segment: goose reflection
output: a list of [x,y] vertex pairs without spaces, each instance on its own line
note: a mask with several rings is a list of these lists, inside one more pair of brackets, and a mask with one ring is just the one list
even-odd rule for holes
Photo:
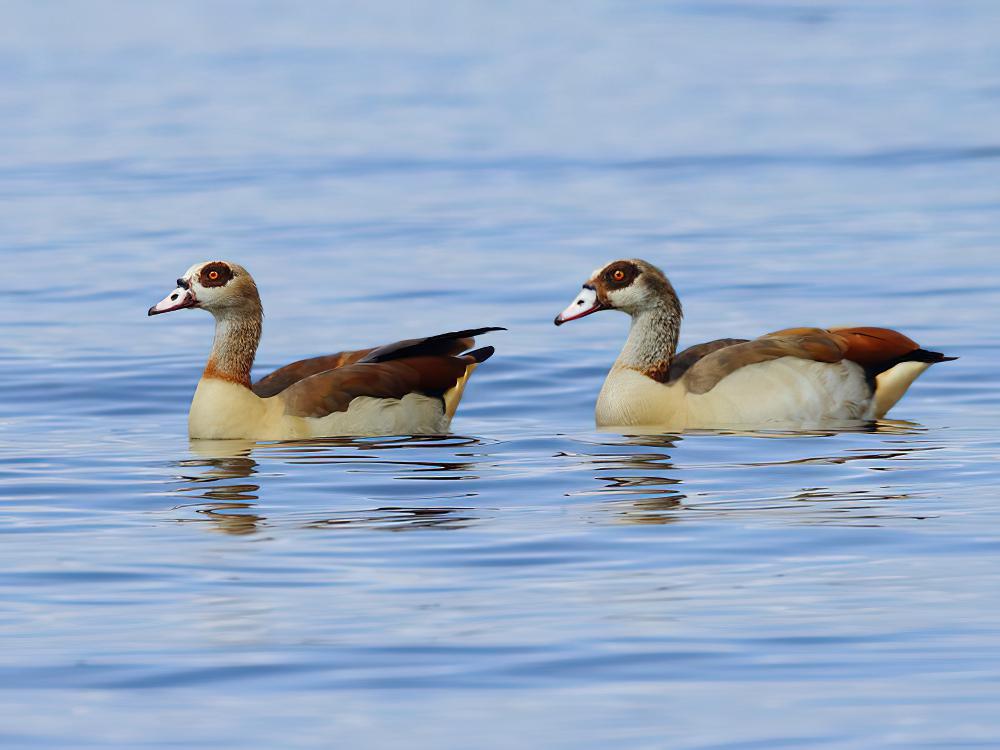
[[[678,513],[683,507],[685,496],[678,488],[682,480],[676,476],[676,469],[667,450],[672,452],[682,439],[679,435],[626,435],[621,442],[598,443],[600,452],[562,454],[592,464],[596,470],[594,478],[605,486],[596,489],[573,493],[577,496],[599,496],[607,499],[602,505],[603,510],[610,511],[618,522],[636,524],[668,524],[680,520]],[[615,448],[629,448],[634,446],[660,449],[655,451],[633,452],[611,452]]]
[[191,484],[177,489],[177,493],[200,502],[180,504],[178,509],[192,509],[199,515],[195,518],[180,518],[181,522],[204,521],[211,522],[215,530],[234,535],[244,535],[256,532],[265,519],[252,511],[259,498],[260,485],[252,482],[230,482],[252,478],[257,472],[257,462],[252,458],[253,442],[241,440],[191,440],[189,447],[195,457],[179,460],[178,465],[184,469],[198,469],[198,473],[182,475],[183,481]]
[[[912,471],[916,459],[946,446],[926,436],[926,428],[911,422],[884,420],[848,429],[799,431],[735,432],[706,431],[681,435],[661,434],[638,434],[580,440],[591,449],[566,455],[591,465],[593,477],[602,487],[573,494],[602,496],[601,511],[612,514],[618,523],[668,523],[709,513],[729,516],[779,511],[798,523],[874,525],[889,517],[921,520],[926,516],[915,512],[909,502],[919,499],[920,490],[885,476],[886,472]],[[880,473],[884,478],[875,486],[856,487],[851,480],[853,474],[833,475],[816,465],[855,465],[857,470]],[[760,469],[803,466],[776,487],[774,474],[759,474]],[[846,434],[864,435],[875,434],[878,439],[823,439]],[[816,480],[838,480],[831,486],[817,486]],[[698,482],[698,492],[691,492],[691,482]],[[719,490],[713,490],[713,478],[718,477]],[[764,484],[755,483],[755,477],[767,478]],[[682,445],[684,458],[676,460]]]
[[[240,440],[190,440],[190,456],[177,461],[182,484],[173,491],[188,500],[174,507],[184,514],[178,522],[209,522],[213,530],[234,535],[248,535],[278,523],[289,523],[300,528],[325,529],[360,527],[392,531],[400,531],[429,528],[456,529],[476,521],[472,504],[477,492],[422,496],[429,504],[410,507],[395,503],[313,512],[273,512],[270,521],[260,510],[260,496],[268,478],[285,475],[280,466],[338,465],[351,474],[389,475],[391,479],[442,481],[476,480],[476,453],[484,443],[478,439],[453,436],[416,436],[385,439],[361,438],[327,438],[314,440],[260,443]],[[331,488],[338,486],[338,473],[331,472],[328,477]],[[410,460],[403,452],[409,449],[420,449],[420,455]],[[434,453],[438,448],[450,460],[438,460]],[[381,478],[378,484],[382,494],[386,485]],[[262,473],[262,462],[271,468]],[[279,464],[279,473],[274,473],[273,464]],[[363,490],[364,486],[354,483],[354,489]],[[308,478],[314,482],[317,475],[313,472]]]

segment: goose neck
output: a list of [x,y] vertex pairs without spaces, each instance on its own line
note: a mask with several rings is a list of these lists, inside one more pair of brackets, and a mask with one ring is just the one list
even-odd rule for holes
[[628,338],[617,361],[616,366],[637,370],[658,381],[665,383],[671,363],[676,353],[682,315],[679,303],[674,299],[672,304],[667,300],[653,307],[640,311],[633,315]]
[[204,378],[215,378],[235,383],[250,388],[251,382],[251,371],[262,332],[262,313],[258,310],[247,312],[232,312],[216,315],[215,337],[211,354],[203,374]]

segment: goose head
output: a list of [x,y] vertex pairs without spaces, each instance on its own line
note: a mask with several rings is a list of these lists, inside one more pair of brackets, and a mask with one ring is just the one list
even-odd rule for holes
[[254,280],[242,266],[226,261],[209,261],[191,266],[177,281],[177,288],[148,310],[149,316],[165,313],[187,308],[199,308],[207,310],[218,318],[233,315],[258,313],[260,309],[260,299]]
[[667,278],[659,268],[641,259],[620,259],[612,262],[594,271],[590,278],[583,284],[582,290],[568,307],[555,318],[554,322],[556,326],[604,310],[619,310],[635,317],[641,313],[661,307],[665,304],[679,308],[675,291]]

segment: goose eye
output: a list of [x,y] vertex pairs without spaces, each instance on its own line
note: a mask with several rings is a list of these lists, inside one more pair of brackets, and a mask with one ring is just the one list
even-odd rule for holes
[[218,280],[220,276],[219,272],[215,270],[213,270],[208,273],[208,276],[209,280],[214,281]]
[[613,280],[620,282],[625,278],[625,274],[623,270],[618,269],[613,272],[612,276]]

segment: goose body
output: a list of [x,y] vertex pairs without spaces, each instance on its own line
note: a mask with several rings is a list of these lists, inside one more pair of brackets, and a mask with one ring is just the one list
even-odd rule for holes
[[573,303],[556,318],[557,325],[606,309],[621,309],[633,317],[629,338],[601,388],[594,414],[599,427],[634,427],[674,431],[698,429],[817,427],[872,420],[884,416],[922,372],[934,363],[954,358],[924,350],[903,334],[880,327],[784,329],[755,339],[721,339],[676,352],[682,311],[672,285],[658,268],[642,260],[619,260],[595,271]]
[[846,362],[827,364],[786,357],[772,362],[750,365],[726,378],[708,394],[693,394],[681,382],[662,384],[635,370],[615,367],[609,374],[600,392],[596,407],[596,421],[600,426],[632,425],[662,426],[674,430],[763,425],[802,426],[829,424],[874,418],[873,403],[862,369],[854,363]]
[[233,262],[215,261],[192,266],[178,281],[178,288],[148,311],[153,315],[196,306],[208,310],[217,318],[213,350],[195,392],[189,414],[189,437],[203,439],[279,440],[348,435],[434,434],[447,432],[471,372],[494,353],[491,346],[469,352],[475,336],[498,328],[469,329],[357,351],[351,351],[301,360],[274,371],[254,384],[249,377],[262,329],[262,309],[255,282],[246,270]]
[[406,394],[401,398],[359,396],[353,399],[346,410],[315,417],[290,414],[281,395],[262,398],[243,386],[222,380],[203,377],[198,383],[189,413],[189,435],[193,438],[216,439],[282,440],[351,435],[443,434],[448,431],[451,420],[441,399],[417,393]]

